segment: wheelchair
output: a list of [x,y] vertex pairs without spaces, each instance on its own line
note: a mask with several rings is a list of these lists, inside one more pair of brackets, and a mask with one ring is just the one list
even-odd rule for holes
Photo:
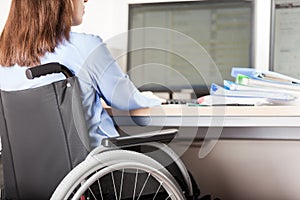
[[91,150],[79,93],[78,78],[72,74],[68,68],[58,63],[50,63],[27,69],[26,76],[30,79],[53,73],[63,73],[67,78],[44,86],[18,91],[0,91],[0,130],[1,134],[4,188],[1,199],[78,199],[83,200],[102,199],[107,200],[111,199],[118,200],[135,199],[133,200],[162,199],[180,200],[189,199],[210,199],[209,195],[202,197],[195,181],[175,152],[166,145],[175,137],[177,130],[171,129],[131,136],[121,136],[113,138],[107,138],[102,141],[102,146]]

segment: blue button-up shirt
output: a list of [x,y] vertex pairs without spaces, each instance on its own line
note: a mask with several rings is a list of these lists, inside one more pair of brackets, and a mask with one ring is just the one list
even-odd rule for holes
[[[111,55],[106,46],[100,37],[88,34],[78,33],[71,33],[70,42],[66,41],[57,47],[54,53],[48,53],[41,59],[41,63],[58,62],[66,66],[74,72],[79,79],[83,104],[92,148],[98,146],[104,137],[109,137],[118,135],[112,120],[102,105],[101,98],[109,105],[115,108],[123,110],[129,110],[160,105],[160,100],[153,98],[149,98],[141,94],[129,79],[127,75],[123,73],[118,65]],[[32,80],[28,80],[25,75],[26,67],[14,66],[12,67],[0,67],[0,89],[8,91],[12,91],[19,90],[41,86],[56,81],[66,78],[61,74],[55,74],[49,75]]]

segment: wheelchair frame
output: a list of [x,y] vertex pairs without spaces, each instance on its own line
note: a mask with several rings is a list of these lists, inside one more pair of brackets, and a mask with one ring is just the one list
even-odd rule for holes
[[[124,172],[135,176],[140,175],[140,171],[146,172],[148,178],[152,179],[150,189],[146,189],[146,196],[141,196],[146,186],[144,182],[141,190],[134,190],[132,197],[126,199],[147,199],[150,194],[154,194],[150,199],[154,199],[158,195],[162,195],[166,199],[178,200],[185,199],[198,199],[200,194],[196,184],[181,161],[175,153],[167,145],[157,142],[168,142],[174,138],[178,130],[164,130],[161,132],[146,133],[141,136],[110,138],[103,140],[103,147],[97,148],[90,152],[84,161],[77,165],[80,160],[76,158],[74,162],[77,166],[67,174],[56,189],[51,198],[52,200],[61,199],[97,199],[91,188],[96,183],[100,183],[102,178],[109,174],[113,176],[114,172],[118,174],[120,182],[120,175],[122,180],[118,185],[112,178],[113,186],[113,192],[114,196],[108,198],[117,199],[123,199],[122,194],[122,186],[126,185],[131,186],[127,182],[124,183],[122,177],[126,176]],[[62,72],[68,78],[73,76],[70,70],[66,67],[58,63],[51,63],[27,69],[26,73],[27,77],[31,79],[53,73],[58,73]],[[1,130],[1,137],[9,137],[9,130]],[[153,193],[153,184],[157,186],[155,192]],[[116,146],[117,143],[122,143],[122,147]],[[1,110],[0,114],[5,116],[5,112]],[[98,188],[100,195],[104,200],[103,195]],[[6,141],[4,146],[11,146]],[[6,124],[5,119],[4,122],[0,121],[0,123]],[[8,148],[10,152],[13,149]],[[105,181],[106,185],[109,182]],[[88,193],[87,197],[84,196]],[[9,157],[8,159],[14,159]]]

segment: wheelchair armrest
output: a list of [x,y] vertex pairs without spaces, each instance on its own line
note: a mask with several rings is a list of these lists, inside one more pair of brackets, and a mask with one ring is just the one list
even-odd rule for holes
[[163,130],[157,131],[144,133],[135,135],[125,136],[120,136],[102,139],[102,145],[106,147],[121,146],[126,146],[144,143],[153,142],[160,142],[167,143],[171,141],[175,136],[178,132],[178,130],[176,129],[165,129],[167,130]]

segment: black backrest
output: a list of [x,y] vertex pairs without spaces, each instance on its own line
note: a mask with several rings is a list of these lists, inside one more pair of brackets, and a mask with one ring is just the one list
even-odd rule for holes
[[76,77],[72,77],[51,84],[35,88],[19,91],[0,91],[0,127],[2,147],[2,154],[4,173],[4,190],[6,199],[49,199],[58,184],[69,171],[80,162],[84,160],[90,149],[86,125],[79,95],[78,82]]

